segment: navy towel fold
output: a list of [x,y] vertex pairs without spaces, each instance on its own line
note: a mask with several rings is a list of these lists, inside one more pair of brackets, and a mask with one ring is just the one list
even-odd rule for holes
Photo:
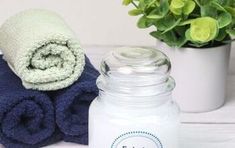
[[99,75],[99,73],[92,65],[87,57],[86,56],[86,62],[84,70],[79,80],[69,87],[55,92],[51,97],[55,100],[56,116],[56,121],[59,128],[63,133],[64,135],[64,141],[70,142],[74,142],[82,144],[88,144],[88,112],[89,106],[92,101],[98,94],[98,89],[96,85],[96,80]]
[[44,93],[39,92],[30,90],[26,90],[22,85],[21,80],[11,71],[6,63],[0,55],[0,143],[4,145],[7,148],[36,148],[53,143],[61,139],[60,133],[56,129],[55,117],[53,104],[48,96]]

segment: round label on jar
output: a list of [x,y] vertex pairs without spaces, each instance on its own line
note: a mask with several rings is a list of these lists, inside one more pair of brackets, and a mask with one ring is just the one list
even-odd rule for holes
[[162,144],[158,138],[154,135],[150,133],[141,131],[132,131],[134,132],[129,132],[121,135],[115,139],[111,147],[112,148],[163,148]]

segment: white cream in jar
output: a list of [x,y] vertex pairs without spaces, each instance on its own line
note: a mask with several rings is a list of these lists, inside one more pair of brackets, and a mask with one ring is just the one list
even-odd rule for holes
[[89,114],[89,148],[178,148],[178,143],[180,123],[179,118],[179,109],[175,102],[172,100],[171,93],[175,86],[174,80],[168,75],[171,67],[169,59],[162,53],[156,49],[152,49],[129,47],[123,47],[109,53],[107,57],[104,58],[101,64],[101,75],[98,79],[97,82],[100,92],[98,97],[91,103]]

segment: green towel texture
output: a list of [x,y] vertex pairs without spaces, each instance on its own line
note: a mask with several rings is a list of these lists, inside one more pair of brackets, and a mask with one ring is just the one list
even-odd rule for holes
[[55,13],[47,10],[41,10],[37,9],[35,10],[27,10],[19,13],[11,17],[4,23],[0,29],[0,48],[3,52],[4,58],[8,63],[11,68],[21,79],[25,88],[29,89],[44,90],[55,90],[67,87],[77,80],[80,76],[83,70],[85,63],[85,57],[84,52],[81,48],[80,45],[73,32],[67,25],[62,18]]

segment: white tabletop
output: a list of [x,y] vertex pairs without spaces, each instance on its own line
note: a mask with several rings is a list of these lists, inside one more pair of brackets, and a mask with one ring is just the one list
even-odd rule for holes
[[[180,142],[180,148],[235,148],[235,68],[230,66],[230,69],[228,82],[227,101],[223,107],[215,111],[204,113],[199,113],[195,114],[189,113],[182,113],[181,117],[182,125],[181,135]],[[111,46],[107,47],[101,46],[85,46],[86,54],[97,69],[101,60],[105,53],[106,53],[116,47]],[[87,148],[89,147],[72,143],[59,142],[59,143],[45,147],[48,148]],[[230,65],[234,65],[235,65],[235,57],[232,56]]]

